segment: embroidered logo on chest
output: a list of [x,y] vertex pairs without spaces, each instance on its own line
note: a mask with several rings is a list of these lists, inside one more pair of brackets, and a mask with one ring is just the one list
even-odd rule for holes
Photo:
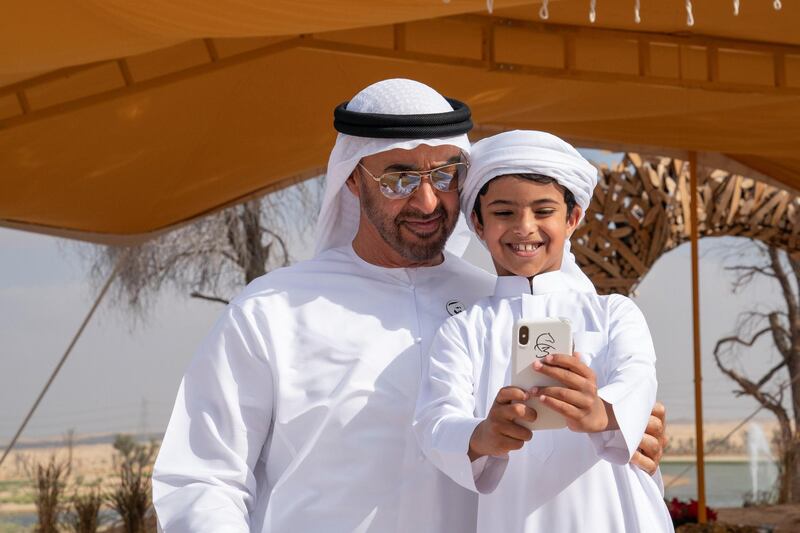
[[465,305],[461,302],[457,300],[452,300],[446,303],[446,309],[450,316],[453,316],[462,312],[465,311]]

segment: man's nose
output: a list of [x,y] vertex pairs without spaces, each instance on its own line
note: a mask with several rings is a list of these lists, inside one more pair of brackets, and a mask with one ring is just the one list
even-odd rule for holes
[[425,214],[433,213],[439,204],[439,200],[429,178],[426,175],[423,179],[419,187],[412,195],[409,199],[409,204],[416,209]]

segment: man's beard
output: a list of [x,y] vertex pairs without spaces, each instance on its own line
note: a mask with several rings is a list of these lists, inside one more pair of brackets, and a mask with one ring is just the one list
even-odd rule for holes
[[[458,217],[450,215],[440,202],[432,214],[424,214],[416,210],[410,209],[403,210],[393,219],[389,218],[379,207],[375,197],[379,192],[371,192],[361,185],[360,190],[360,198],[364,212],[386,243],[400,255],[409,261],[420,262],[429,261],[439,257],[443,251],[447,240],[454,229]],[[400,228],[409,217],[419,222],[439,217],[441,221],[440,227],[431,234],[425,235],[417,234],[406,225],[407,231],[418,237],[413,242],[404,237]]]

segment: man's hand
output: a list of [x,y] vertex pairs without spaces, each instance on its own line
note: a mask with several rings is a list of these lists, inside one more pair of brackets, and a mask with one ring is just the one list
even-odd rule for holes
[[534,370],[555,379],[565,386],[535,387],[530,390],[531,394],[537,396],[541,402],[565,417],[570,430],[578,432],[599,432],[617,428],[617,424],[611,406],[605,403],[598,395],[595,372],[580,360],[578,352],[571,355],[547,355],[543,361],[537,361],[533,363]]
[[663,453],[668,441],[666,434],[666,412],[665,407],[661,402],[656,402],[649,419],[645,433],[637,451],[631,459],[631,463],[642,469],[651,475],[655,474],[661,460]]
[[529,398],[529,394],[521,388],[508,386],[500,389],[486,418],[475,429],[470,439],[468,454],[471,462],[485,455],[496,456],[502,456],[513,450],[518,450],[528,441],[532,439],[532,431],[516,423],[517,419],[532,422],[536,420],[536,411],[522,403]]

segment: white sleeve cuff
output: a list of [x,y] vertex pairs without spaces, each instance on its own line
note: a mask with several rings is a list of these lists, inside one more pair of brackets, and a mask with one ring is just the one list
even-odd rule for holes
[[659,467],[656,471],[652,476],[656,483],[659,489],[662,499],[664,496],[665,490],[663,478]]
[[602,432],[588,434],[598,457],[614,464],[624,465],[630,461],[628,450],[622,431],[618,430],[611,430]]
[[508,455],[498,457],[492,456],[484,456],[473,462],[473,472],[475,472],[477,463],[481,464],[479,472],[475,475],[474,480],[476,491],[482,494],[487,494],[493,492],[497,487],[505,472],[509,460]]
[[435,449],[428,452],[431,459],[450,477],[460,485],[474,492],[487,493],[492,492],[496,487],[504,473],[508,462],[508,457],[482,457],[473,462],[469,461],[469,442],[476,426],[483,420],[478,418],[456,417],[451,416],[440,421],[437,431],[437,440],[439,445]]
[[612,407],[619,429],[603,433],[617,434],[607,436],[603,441],[597,442],[593,440],[599,456],[617,464],[624,464],[629,462],[638,448],[644,434],[655,397],[655,385],[644,380],[633,388],[627,387],[622,383],[614,383],[601,388],[598,392],[599,397]]
[[487,456],[482,456],[471,463],[472,469],[473,477],[476,481],[480,477],[483,472],[487,462],[488,458]]

